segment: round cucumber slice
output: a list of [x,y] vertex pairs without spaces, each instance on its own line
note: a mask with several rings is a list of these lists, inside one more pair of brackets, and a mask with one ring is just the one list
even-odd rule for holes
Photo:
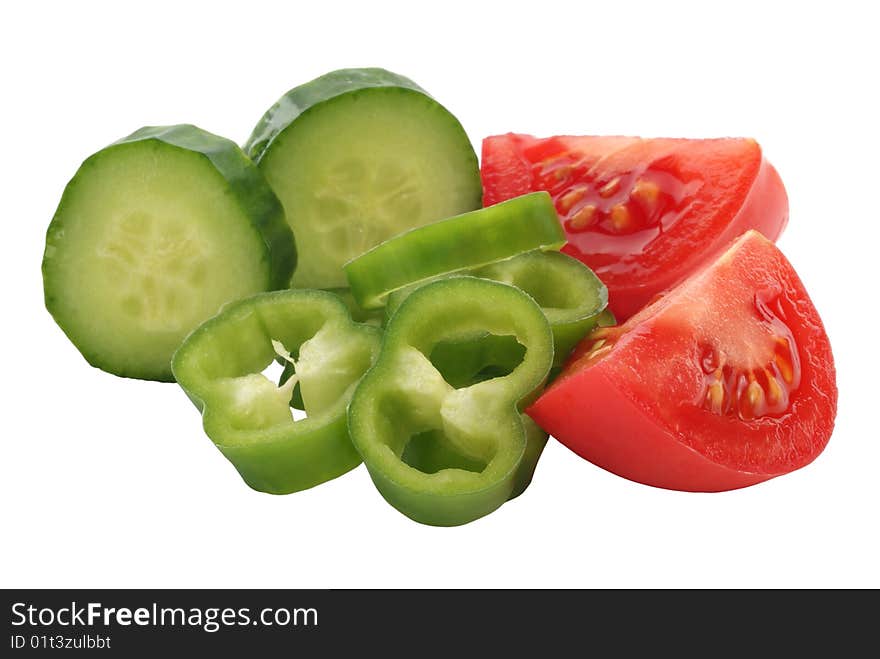
[[405,230],[481,207],[482,192],[478,164],[472,145],[458,120],[411,80],[381,69],[349,69],[332,72],[288,92],[265,114],[244,147],[263,172],[283,204],[299,248],[300,261],[291,283],[295,287],[334,288],[348,286],[341,265],[377,244]]
[[284,219],[282,207],[259,171],[233,142],[188,125],[144,128],[87,158],[66,188],[47,233],[43,270],[45,306],[90,364],[120,376],[173,382],[170,358],[187,334],[229,301],[269,289],[285,287],[295,263],[296,253],[291,232]]

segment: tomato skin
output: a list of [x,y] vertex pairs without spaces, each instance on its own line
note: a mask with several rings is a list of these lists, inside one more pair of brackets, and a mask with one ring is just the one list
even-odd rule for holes
[[741,488],[767,480],[776,475],[742,471],[712,462],[695,450],[676,440],[674,436],[658,425],[638,403],[622,393],[606,371],[598,365],[570,377],[565,387],[551,387],[527,412],[540,426],[581,457],[613,473],[633,481],[667,489],[700,492],[715,492]]
[[[745,487],[803,467],[822,453],[832,433],[837,401],[834,363],[830,345],[819,317],[793,268],[774,245],[752,230],[736,241],[721,257],[622,325],[604,356],[590,352],[596,341],[589,337],[577,348],[560,376],[527,411],[539,425],[580,456],[612,472],[638,482],[668,489],[711,492]],[[713,344],[734,363],[767,373],[765,356],[778,359],[777,353],[762,350],[763,344],[777,346],[782,335],[795,347],[781,372],[791,377],[784,411],[744,417],[728,409],[723,413],[707,408],[704,370],[701,366],[707,345]],[[773,291],[777,313],[769,323],[758,308],[767,291]]]
[[[563,251],[589,265],[609,288],[609,307],[621,322],[711,260],[735,238],[751,228],[776,241],[788,220],[788,200],[780,177],[753,140],[731,138],[711,140],[618,137],[562,136],[541,139],[512,133],[484,138],[481,169],[485,206],[535,190],[548,190],[553,196],[569,241]],[[676,218],[653,234],[651,226],[637,235],[614,235],[596,225],[575,229],[570,206],[565,202],[570,192],[588,187],[593,202],[604,203],[595,194],[597,185],[619,176],[632,185],[633,175],[659,168],[661,190],[671,180],[686,186],[700,182],[670,217]],[[574,173],[558,181],[552,174],[552,163],[573,163]],[[551,166],[551,175],[546,174],[548,162]]]

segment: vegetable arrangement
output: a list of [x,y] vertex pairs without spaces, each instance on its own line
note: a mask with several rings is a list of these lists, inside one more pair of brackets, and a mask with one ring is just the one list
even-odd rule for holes
[[[481,168],[463,128],[452,114],[412,81],[379,68],[335,71],[287,92],[262,118],[243,148],[191,125],[144,128],[87,158],[65,190],[47,234],[43,271],[46,308],[91,365],[120,376],[177,382],[202,413],[205,432],[253,489],[278,494],[296,492],[340,476],[364,461],[377,490],[394,507],[417,522],[445,526],[467,523],[488,514],[527,489],[549,434],[592,463],[640,483],[686,491],[718,491],[748,486],[805,466],[822,452],[832,433],[837,397],[833,356],[821,321],[793,267],[773,244],[789,219],[782,181],[753,140],[499,135],[484,139]],[[276,361],[285,367],[277,384],[262,373]]]

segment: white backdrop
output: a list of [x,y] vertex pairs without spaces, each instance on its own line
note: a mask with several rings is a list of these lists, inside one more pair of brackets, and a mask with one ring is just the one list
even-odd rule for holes
[[[878,525],[877,346],[878,152],[876,66],[880,59],[874,24],[859,2],[837,2],[824,11],[803,3],[676,3],[672,2],[264,3],[243,3],[6,3],[0,11],[3,100],[0,104],[7,154],[1,159],[3,414],[0,472],[0,587],[677,587],[880,587]],[[781,173],[790,197],[791,221],[779,244],[798,270],[826,324],[835,351],[840,397],[837,427],[824,455],[799,472],[745,490],[713,495],[675,493],[641,486],[603,472],[551,440],[527,493],[483,520],[453,530],[421,526],[396,513],[375,491],[364,468],[307,492],[278,498],[250,491],[201,431],[199,415],[176,385],[119,379],[89,367],[43,308],[40,266],[45,230],[67,181],[86,156],[142,125],[190,122],[242,143],[264,110],[289,88],[334,68],[378,65],[414,78],[459,117],[478,150],[481,137],[510,130],[543,135],[566,133],[697,137],[754,136]]]

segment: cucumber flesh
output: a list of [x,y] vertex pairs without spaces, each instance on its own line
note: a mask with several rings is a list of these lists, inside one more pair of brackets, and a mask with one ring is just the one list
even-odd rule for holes
[[300,261],[291,282],[294,287],[334,288],[348,285],[341,266],[382,241],[406,230],[480,207],[482,191],[476,154],[459,121],[409,79],[378,69],[357,69],[333,72],[288,92],[261,120],[245,147],[281,200],[299,247]]
[[289,275],[296,252],[280,204],[256,168],[232,142],[189,126],[144,129],[86,159],[67,187],[47,233],[43,269],[46,306],[61,327],[92,365],[120,376],[171,381],[170,357],[188,333],[229,301],[284,284]]

